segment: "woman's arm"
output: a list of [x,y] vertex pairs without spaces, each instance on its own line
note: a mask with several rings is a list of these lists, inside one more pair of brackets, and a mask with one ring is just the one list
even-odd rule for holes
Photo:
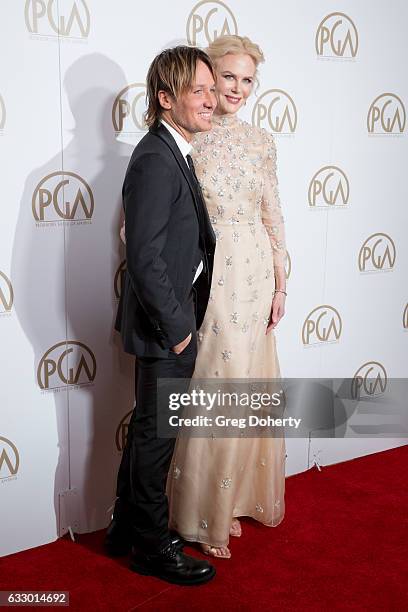
[[284,221],[282,214],[278,188],[276,153],[276,148],[273,136],[264,131],[264,187],[261,205],[261,209],[262,221],[268,234],[272,248],[275,280],[275,292],[273,297],[270,320],[266,334],[275,327],[284,314],[285,310],[286,274],[285,270],[286,252],[286,245]]

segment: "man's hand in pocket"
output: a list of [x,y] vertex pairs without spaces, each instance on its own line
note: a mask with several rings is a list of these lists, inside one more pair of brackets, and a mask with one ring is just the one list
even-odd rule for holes
[[185,348],[187,347],[190,342],[192,337],[192,333],[190,333],[183,341],[178,344],[174,346],[173,346],[171,350],[175,353],[178,354],[182,353]]

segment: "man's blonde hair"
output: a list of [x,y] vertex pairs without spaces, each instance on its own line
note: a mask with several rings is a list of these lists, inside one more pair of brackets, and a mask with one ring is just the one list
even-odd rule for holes
[[183,46],[178,46],[163,51],[154,58],[149,68],[147,76],[147,110],[144,116],[146,124],[150,127],[157,127],[163,111],[159,101],[158,95],[159,91],[163,90],[175,99],[192,87],[195,79],[197,64],[198,61],[202,61],[209,69],[215,80],[214,68],[210,58],[204,51],[195,47]]

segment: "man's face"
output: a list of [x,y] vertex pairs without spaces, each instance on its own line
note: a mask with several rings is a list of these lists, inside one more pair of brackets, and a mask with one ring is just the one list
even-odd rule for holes
[[[187,141],[190,141],[194,134],[200,132],[211,130],[211,120],[214,109],[216,107],[215,86],[214,79],[207,65],[203,61],[198,61],[193,86],[190,90],[183,93],[176,99],[166,97],[167,101],[171,108],[165,108],[162,115],[165,120],[179,131]],[[162,107],[164,105],[161,99]]]

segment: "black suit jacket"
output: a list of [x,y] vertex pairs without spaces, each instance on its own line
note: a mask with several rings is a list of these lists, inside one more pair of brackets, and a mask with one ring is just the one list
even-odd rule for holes
[[[125,222],[127,271],[124,278],[115,327],[121,334],[125,351],[141,357],[168,357],[169,349],[186,338],[194,327],[199,328],[203,320],[210,293],[215,245],[215,236],[203,201],[195,180],[173,137],[164,125],[151,129],[135,147],[127,170],[122,191],[125,214]],[[201,259],[206,266],[194,285],[195,299],[195,321],[192,317],[192,284],[196,270]]]

